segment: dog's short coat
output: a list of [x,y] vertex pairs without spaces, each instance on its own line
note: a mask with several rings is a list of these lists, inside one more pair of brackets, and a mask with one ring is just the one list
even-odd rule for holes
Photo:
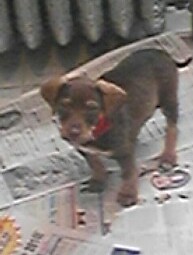
[[[158,105],[166,117],[167,125],[164,150],[160,157],[160,163],[166,162],[172,164],[176,164],[176,149],[178,110],[177,90],[178,82],[178,76],[176,64],[168,54],[163,51],[156,49],[144,49],[135,52],[123,60],[114,68],[110,71],[106,73],[97,81],[93,81],[84,75],[80,77],[76,77],[65,81],[61,78],[55,78],[42,85],[41,89],[41,93],[43,97],[50,105],[54,112],[59,116],[61,136],[75,145],[93,146],[105,151],[111,151],[122,168],[122,176],[123,180],[119,191],[117,201],[124,206],[129,206],[137,202],[138,192],[138,173],[135,162],[135,147],[137,137],[142,126],[153,114]],[[85,157],[93,170],[93,176],[91,180],[91,189],[95,190],[103,183],[106,175],[105,170],[98,156],[91,153],[85,153]],[[98,126],[102,126],[104,130],[95,131],[99,129]]]

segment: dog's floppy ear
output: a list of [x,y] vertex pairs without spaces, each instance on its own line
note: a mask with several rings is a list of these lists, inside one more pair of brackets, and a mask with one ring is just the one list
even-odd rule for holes
[[49,104],[53,111],[54,111],[56,98],[59,90],[60,88],[63,84],[60,78],[61,77],[56,77],[52,78],[43,84],[41,86],[40,91],[41,95],[45,101]]
[[60,88],[66,84],[69,84],[73,82],[73,80],[77,80],[81,78],[81,76],[76,76],[73,74],[65,74],[67,75],[59,76],[55,76],[55,77],[50,79],[42,84],[40,90],[41,95],[44,99],[49,104],[53,111],[54,112],[56,104],[56,101]]
[[122,89],[113,83],[106,81],[102,79],[98,79],[96,83],[96,87],[102,92],[104,100],[105,111],[109,116],[115,110],[119,107],[126,102],[127,97],[127,93]]

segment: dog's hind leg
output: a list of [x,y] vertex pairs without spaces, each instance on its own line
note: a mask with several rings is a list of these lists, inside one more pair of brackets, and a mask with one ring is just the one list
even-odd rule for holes
[[170,93],[169,93],[164,96],[164,100],[161,102],[160,106],[164,115],[165,115],[167,123],[165,139],[164,149],[160,157],[160,165],[163,165],[164,163],[174,166],[177,162],[177,156],[176,152],[177,140],[177,129],[178,111],[177,94],[177,90],[173,90],[171,95]]

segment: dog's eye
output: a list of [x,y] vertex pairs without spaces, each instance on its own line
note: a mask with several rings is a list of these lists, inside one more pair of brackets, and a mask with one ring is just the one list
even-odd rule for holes
[[95,125],[96,124],[98,120],[98,116],[100,112],[99,109],[100,108],[96,108],[90,109],[92,108],[88,109],[87,108],[86,114],[86,118],[87,122],[91,125]]
[[98,120],[98,116],[100,112],[100,107],[98,103],[99,102],[97,102],[93,100],[90,100],[86,102],[86,117],[87,123],[91,125],[95,125],[96,124]]

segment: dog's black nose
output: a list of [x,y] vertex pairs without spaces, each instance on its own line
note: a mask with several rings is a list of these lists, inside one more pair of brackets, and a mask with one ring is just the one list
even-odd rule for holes
[[78,124],[73,124],[70,128],[69,135],[70,133],[70,136],[74,137],[78,137],[81,133],[82,127],[81,129],[81,125],[77,123]]

